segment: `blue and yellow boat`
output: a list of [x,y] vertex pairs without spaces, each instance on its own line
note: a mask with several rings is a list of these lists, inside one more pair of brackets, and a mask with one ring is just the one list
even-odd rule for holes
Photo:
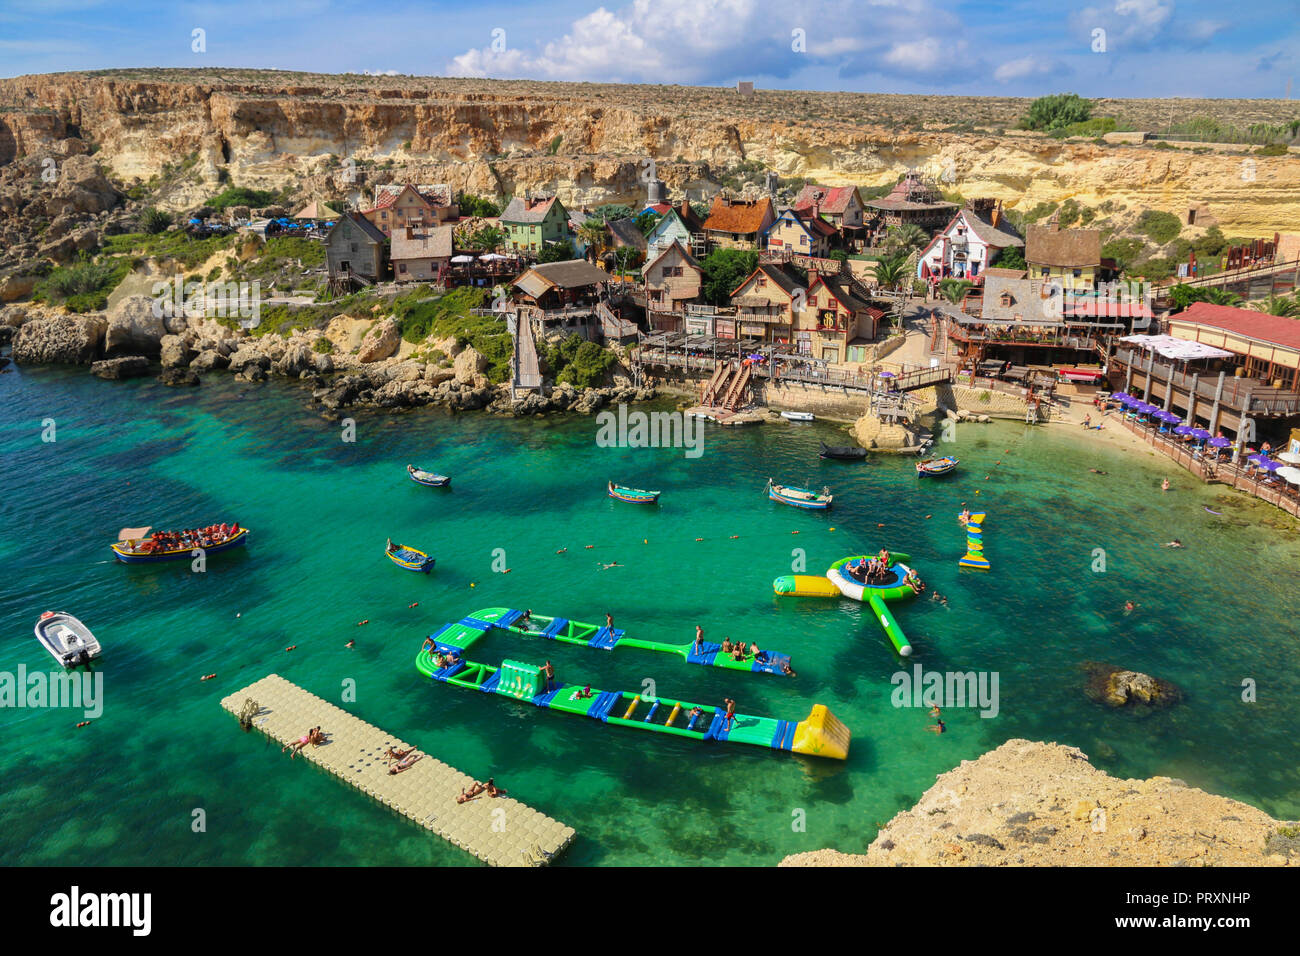
[[960,462],[954,457],[949,456],[940,458],[926,459],[916,463],[917,478],[928,477],[935,477],[947,474],[954,470]]
[[775,484],[769,477],[766,489],[768,496],[771,500],[776,501],[799,508],[815,510],[827,510],[832,506],[833,498],[828,488],[824,487],[820,493],[804,488]]
[[451,477],[425,471],[408,464],[407,471],[412,480],[422,485],[430,487],[448,487],[451,481]]
[[399,544],[395,545],[390,541],[386,547],[385,553],[392,562],[407,570],[426,573],[432,570],[436,562],[435,558],[420,550],[412,547]]
[[120,533],[118,541],[110,546],[116,558],[124,563],[155,563],[193,558],[197,549],[205,556],[244,546],[250,533],[249,529],[236,526],[236,530],[218,542],[204,546],[192,544],[178,547],[159,546],[155,539],[148,536],[150,528],[125,529]]
[[647,504],[656,504],[661,494],[661,491],[649,491],[622,486],[609,481],[607,487],[609,496],[618,500],[632,503]]

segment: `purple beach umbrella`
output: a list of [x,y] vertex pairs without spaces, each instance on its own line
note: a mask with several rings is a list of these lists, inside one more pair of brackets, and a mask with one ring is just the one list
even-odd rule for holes
[[1194,438],[1200,440],[1205,440],[1212,437],[1209,432],[1201,428],[1193,428],[1189,434]]
[[1185,425],[1181,425],[1174,428],[1174,433],[1176,434],[1185,435],[1190,434],[1192,430],[1191,426]]
[[1216,437],[1210,439],[1208,443],[1211,447],[1220,448],[1228,447],[1232,444],[1231,440],[1224,437]]

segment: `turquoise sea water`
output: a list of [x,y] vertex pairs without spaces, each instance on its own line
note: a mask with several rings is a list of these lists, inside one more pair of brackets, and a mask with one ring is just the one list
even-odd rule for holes
[[[297,384],[245,386],[214,376],[196,391],[173,391],[149,381],[104,383],[74,371],[36,370],[0,377],[0,671],[50,668],[31,631],[41,610],[65,609],[85,619],[104,643],[105,714],[85,729],[70,710],[0,710],[0,859],[12,864],[473,864],[471,858],[236,725],[218,700],[273,671],[338,704],[345,679],[357,682],[351,711],[574,826],[580,836],[563,861],[572,864],[773,864],[789,853],[828,846],[861,852],[882,822],[912,805],[937,775],[1015,736],[1076,745],[1116,776],[1173,775],[1289,819],[1300,815],[1300,776],[1288,714],[1300,690],[1300,651],[1295,640],[1297,537],[1277,510],[1203,486],[1151,455],[1078,444],[1070,432],[1011,423],[959,426],[952,450],[964,463],[949,479],[916,481],[910,459],[882,457],[865,464],[818,461],[817,440],[842,444],[842,433],[825,425],[706,430],[705,454],[694,461],[671,449],[599,449],[594,419],[504,420],[478,415],[356,413],[356,443],[341,442],[339,425],[314,413]],[[699,623],[713,640],[728,634],[793,654],[797,680],[716,670],[637,650],[598,651],[496,636],[474,647],[474,660],[552,659],[560,679],[631,691],[650,678],[660,695],[714,702],[734,696],[742,712],[799,720],[822,702],[854,732],[847,763],[645,734],[427,681],[412,666],[422,638],[443,623],[495,604],[598,622],[607,610],[630,635],[686,643]],[[926,710],[892,707],[890,678],[901,664],[862,604],[774,598],[770,586],[804,548],[809,573],[882,544],[905,552],[949,607],[922,600],[892,606],[924,669],[997,672],[1000,714],[947,709],[948,734],[930,735]],[[169,527],[236,519],[254,530],[248,549],[212,557],[203,575],[176,565],[129,567],[112,562],[106,546],[123,525]],[[1187,696],[1176,709],[1147,714],[1113,712],[1084,697],[1082,661],[1122,664],[1176,682]],[[953,518],[963,500],[987,509],[988,574],[958,570],[965,537]],[[835,491],[830,515],[800,512],[765,499],[766,477]],[[434,553],[438,569],[428,577],[395,569],[381,554],[387,536]],[[619,503],[604,496],[605,479],[665,490],[657,509]],[[418,487],[404,475],[408,461],[455,477],[451,492]],[[1241,701],[1244,679],[1257,681],[1258,702]],[[45,419],[55,420],[56,442],[40,440]],[[206,832],[193,832],[194,810],[205,811]],[[497,548],[511,573],[491,570]],[[1159,547],[1178,536],[1186,550]]]

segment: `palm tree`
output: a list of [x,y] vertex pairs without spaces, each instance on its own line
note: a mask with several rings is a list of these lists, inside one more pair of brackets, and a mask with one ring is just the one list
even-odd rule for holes
[[1204,290],[1201,300],[1217,305],[1235,307],[1240,307],[1243,303],[1242,297],[1238,294],[1219,287]]
[[929,239],[927,232],[919,226],[912,224],[905,224],[889,228],[886,238],[886,245],[891,248],[907,252],[923,247]]
[[1262,313],[1274,316],[1287,317],[1300,317],[1300,298],[1271,295],[1265,299],[1248,304],[1250,308]]
[[955,305],[961,305],[970,289],[974,288],[974,282],[965,279],[947,278],[941,281],[938,286],[939,293]]
[[907,257],[903,255],[897,255],[880,260],[876,265],[875,278],[880,286],[887,289],[895,289],[910,278],[907,269]]
[[587,257],[593,260],[598,257],[605,245],[607,233],[606,223],[593,215],[580,224],[577,230],[578,237],[587,247]]

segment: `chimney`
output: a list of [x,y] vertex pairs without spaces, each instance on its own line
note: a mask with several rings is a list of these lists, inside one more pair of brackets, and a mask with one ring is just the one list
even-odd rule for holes
[[995,229],[998,225],[1002,215],[1002,201],[999,199],[991,214],[991,224]]

